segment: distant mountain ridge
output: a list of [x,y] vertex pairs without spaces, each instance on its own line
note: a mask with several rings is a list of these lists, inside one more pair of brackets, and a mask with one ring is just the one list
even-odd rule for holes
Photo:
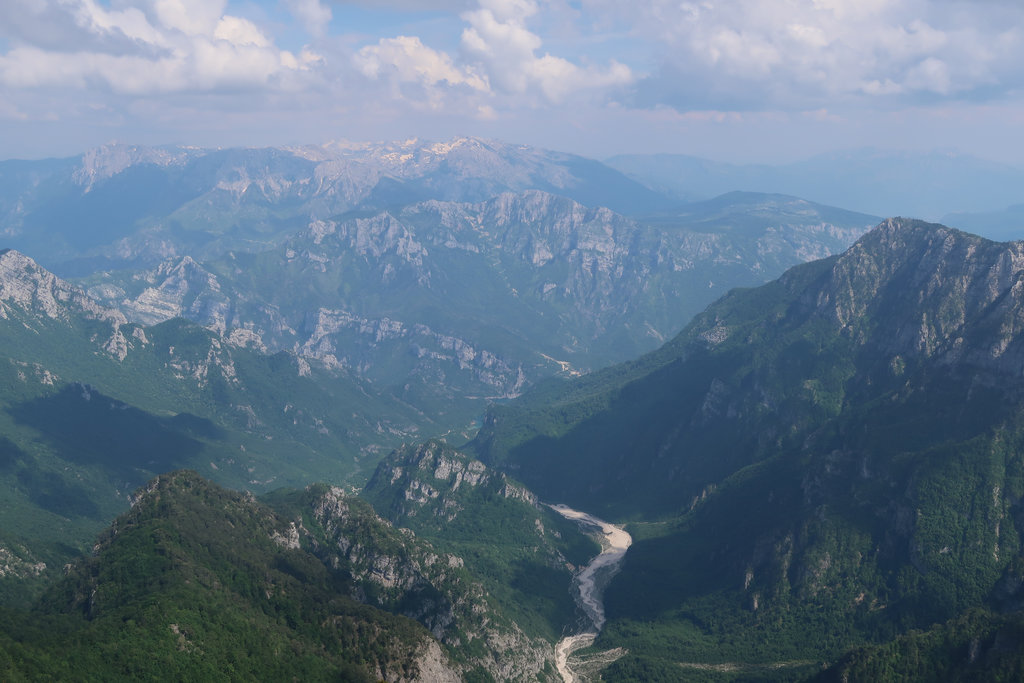
[[444,401],[468,416],[481,401],[513,397],[542,377],[583,372],[645,352],[673,334],[708,303],[732,287],[761,284],[793,264],[840,251],[878,219],[779,195],[736,194],[681,208],[599,162],[557,152],[472,138],[457,138],[446,142],[344,143],[288,148],[210,150],[111,145],[70,160],[0,163],[0,238],[63,272],[77,274],[94,299],[145,326],[182,316],[256,349],[307,356],[383,384],[426,411]]
[[1024,203],[1017,203],[1003,209],[990,211],[976,212],[961,212],[949,214],[943,217],[941,222],[965,231],[986,236],[991,239],[1002,240],[1015,240],[1024,239]]
[[361,206],[378,209],[426,200],[480,201],[504,192],[539,188],[592,204],[627,212],[655,210],[669,203],[663,197],[601,163],[573,155],[473,138],[459,138],[439,143],[412,141],[377,144],[333,144],[288,148],[210,150],[178,147],[152,148],[113,144],[67,160],[0,162],[0,235],[8,244],[34,256],[46,266],[68,275],[81,275],[100,268],[150,266],[168,257],[188,255],[204,260],[233,251],[255,251],[271,248],[305,225]]
[[759,284],[793,263],[841,251],[874,222],[874,218],[781,196],[737,195],[682,211],[637,220],[534,189],[473,203],[430,200],[383,211],[359,211],[312,223],[273,251],[236,255],[200,264],[185,256],[140,274],[106,273],[87,279],[89,293],[137,321],[150,324],[180,315],[219,331],[242,330],[261,346],[319,358],[393,387],[425,381],[439,397],[510,397],[540,378],[558,372],[581,372],[646,351],[671,335],[718,294],[736,286]]

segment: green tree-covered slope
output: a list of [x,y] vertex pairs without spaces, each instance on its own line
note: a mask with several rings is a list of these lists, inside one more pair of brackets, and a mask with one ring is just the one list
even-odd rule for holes
[[99,540],[94,557],[76,563],[31,611],[6,610],[0,643],[0,667],[6,680],[71,679],[104,681],[149,679],[206,680],[277,680],[297,678],[317,680],[423,680],[430,650],[440,671],[451,669],[427,630],[412,620],[363,605],[348,596],[346,577],[330,569],[291,540],[289,522],[250,497],[214,486],[189,471],[161,476],[140,492],[134,504]]
[[0,676],[9,681],[75,677],[82,680],[183,679],[456,681],[461,680],[558,680],[552,666],[554,635],[516,623],[524,611],[515,612],[487,590],[494,582],[477,576],[474,563],[377,516],[369,504],[352,493],[327,485],[277,490],[260,501],[251,495],[223,489],[188,470],[159,476],[134,494],[131,508],[100,536],[91,557],[78,560],[29,608],[0,610]]

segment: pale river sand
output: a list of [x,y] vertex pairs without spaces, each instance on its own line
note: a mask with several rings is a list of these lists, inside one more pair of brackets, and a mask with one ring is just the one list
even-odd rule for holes
[[632,541],[631,536],[622,529],[588,514],[574,510],[564,505],[552,505],[551,508],[566,518],[576,521],[581,525],[600,532],[599,540],[602,546],[602,552],[576,576],[575,583],[578,590],[578,600],[591,623],[590,627],[580,633],[563,638],[556,646],[556,666],[565,683],[575,683],[577,677],[568,666],[568,658],[576,651],[592,644],[606,621],[602,597],[604,587],[619,568]]

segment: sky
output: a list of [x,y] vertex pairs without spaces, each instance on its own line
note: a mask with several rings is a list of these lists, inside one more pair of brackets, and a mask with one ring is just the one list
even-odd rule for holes
[[469,134],[605,158],[615,154],[673,152],[732,162],[786,163],[821,153],[858,148],[956,151],[1021,167],[1024,151],[1024,2],[1017,0],[379,0],[0,0],[0,159],[69,156],[106,143],[195,145],[209,147],[315,144],[329,141],[440,140]]

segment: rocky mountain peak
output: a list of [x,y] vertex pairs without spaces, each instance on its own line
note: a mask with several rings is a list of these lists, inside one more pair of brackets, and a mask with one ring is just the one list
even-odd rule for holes
[[43,268],[30,258],[11,248],[0,253],[0,317],[6,318],[11,306],[16,306],[28,312],[54,319],[67,320],[76,315],[82,315],[86,318],[107,321],[116,328],[128,321],[119,311],[99,306],[80,289]]
[[422,505],[443,495],[453,494],[463,486],[472,487],[489,482],[493,476],[483,463],[448,448],[440,441],[430,441],[401,449],[379,466],[373,478],[382,484],[386,481],[390,487],[398,484],[405,489],[404,499],[415,504]]
[[189,150],[181,148],[158,148],[114,143],[90,150],[82,156],[81,165],[74,172],[73,181],[88,188],[96,182],[112,177],[132,166],[145,163],[163,166],[169,166],[182,163],[189,157]]
[[216,276],[189,256],[167,259],[154,269],[133,276],[137,282],[147,285],[135,298],[129,297],[123,287],[105,283],[90,288],[89,293],[105,301],[115,302],[132,321],[147,325],[152,325],[177,317],[184,317],[201,321],[204,325],[220,334],[226,334],[231,307],[227,298],[221,291],[221,286]]
[[1024,300],[1024,242],[997,243],[944,226],[894,217],[880,224],[835,261],[826,282],[817,295],[817,311],[836,322],[845,332],[895,355],[938,357],[949,363],[970,358],[972,363],[1008,370],[1007,363],[1024,368],[1024,342],[1020,339],[1024,324],[1020,311]]
[[452,449],[440,441],[429,441],[420,444],[404,447],[394,452],[380,464],[364,490],[371,496],[379,496],[377,500],[399,519],[419,516],[432,519],[439,523],[450,523],[464,510],[474,496],[483,494],[519,501],[535,507],[540,503],[532,492],[509,480],[505,474],[488,468],[484,463],[464,453]]
[[130,498],[131,507],[154,505],[165,495],[174,496],[181,496],[188,492],[204,491],[212,486],[208,481],[199,476],[196,472],[189,470],[178,470],[173,472],[162,473],[152,479],[143,487],[135,491]]

